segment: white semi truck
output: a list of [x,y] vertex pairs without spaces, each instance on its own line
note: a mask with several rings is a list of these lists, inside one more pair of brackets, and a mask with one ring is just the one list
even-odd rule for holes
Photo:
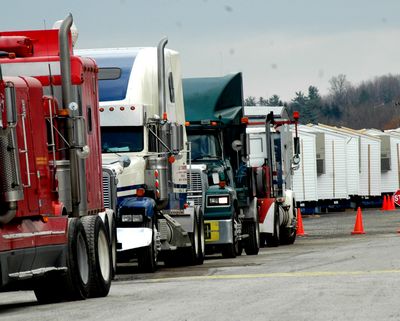
[[201,207],[187,201],[188,160],[190,153],[185,130],[185,116],[182,92],[181,71],[179,53],[165,48],[168,39],[163,38],[157,48],[125,48],[80,50],[79,54],[94,58],[99,67],[99,92],[103,166],[109,170],[102,178],[106,181],[117,179],[114,188],[104,190],[105,207],[114,208],[117,212],[118,260],[125,261],[137,258],[139,269],[144,272],[155,272],[159,258],[167,264],[202,264],[204,260],[204,222]]
[[299,141],[297,135],[298,112],[294,112],[294,120],[290,120],[286,108],[281,106],[250,106],[244,108],[244,112],[249,151],[248,166],[253,168],[255,172],[255,181],[258,206],[258,213],[260,225],[260,233],[261,243],[270,246],[277,246],[281,244],[291,244],[295,242],[297,227],[297,209],[293,187],[293,175],[299,164]]

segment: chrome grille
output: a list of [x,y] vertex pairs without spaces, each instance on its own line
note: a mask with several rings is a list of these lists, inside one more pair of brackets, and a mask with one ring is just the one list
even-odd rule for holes
[[[187,176],[188,184],[188,188],[189,192],[202,192],[202,187],[201,176],[199,172],[192,172],[190,181],[190,173],[188,171]],[[190,182],[190,185],[189,183]]]
[[195,206],[202,206],[203,193],[202,189],[202,185],[201,176],[200,172],[192,172],[190,178],[190,174],[188,171],[187,175],[188,185],[188,192],[187,196],[188,200],[193,201]]
[[103,171],[103,191],[104,207],[107,208],[112,209],[111,198],[112,200],[111,191],[111,180],[110,176],[107,172]]

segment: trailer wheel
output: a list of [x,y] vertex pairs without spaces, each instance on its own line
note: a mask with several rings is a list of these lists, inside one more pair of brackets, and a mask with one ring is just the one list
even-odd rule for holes
[[142,248],[138,251],[138,267],[140,272],[145,273],[152,273],[156,271],[157,267],[158,257],[156,239],[156,233],[155,223],[153,219],[151,219],[150,226],[152,230],[152,240],[150,245]]
[[89,296],[92,297],[103,297],[107,295],[111,286],[112,274],[112,267],[108,233],[102,220],[99,215],[88,215],[81,218],[87,237],[89,249],[89,259],[91,274]]
[[266,238],[267,246],[270,247],[275,247],[279,246],[280,242],[280,231],[279,212],[279,207],[276,203],[275,205],[274,222],[274,232],[273,234],[269,233],[266,234]]
[[244,224],[244,230],[245,228],[244,234],[248,234],[249,236],[246,241],[245,244],[244,248],[247,255],[257,255],[259,251],[260,247],[260,232],[259,228],[258,217],[256,222],[246,222],[246,224]]
[[68,239],[66,259],[67,267],[67,271],[61,275],[57,272],[52,273],[41,279],[35,285],[34,292],[39,303],[51,303],[69,300],[81,300],[87,298],[89,294],[90,286],[91,270],[89,264],[89,250],[88,243],[85,231],[81,221],[76,218],[70,218],[68,224]]

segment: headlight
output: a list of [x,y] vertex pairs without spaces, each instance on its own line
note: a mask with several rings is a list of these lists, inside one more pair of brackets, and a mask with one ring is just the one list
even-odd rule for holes
[[207,206],[224,206],[229,205],[229,197],[227,196],[209,196],[208,199]]
[[126,215],[122,215],[121,219],[123,223],[131,222],[135,223],[136,222],[143,222],[143,215],[125,214]]

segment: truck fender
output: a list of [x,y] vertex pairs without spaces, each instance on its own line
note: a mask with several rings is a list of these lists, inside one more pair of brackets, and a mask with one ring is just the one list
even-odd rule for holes
[[174,216],[174,219],[181,224],[182,228],[187,232],[193,233],[193,223],[196,219],[196,215],[198,215],[198,209],[192,206],[190,206],[184,209],[184,214],[187,214],[182,216]]
[[294,210],[295,203],[294,205],[295,196],[295,192],[291,190],[286,190],[285,193],[285,200],[284,205],[287,206],[288,206],[289,218],[289,223],[294,217]]

